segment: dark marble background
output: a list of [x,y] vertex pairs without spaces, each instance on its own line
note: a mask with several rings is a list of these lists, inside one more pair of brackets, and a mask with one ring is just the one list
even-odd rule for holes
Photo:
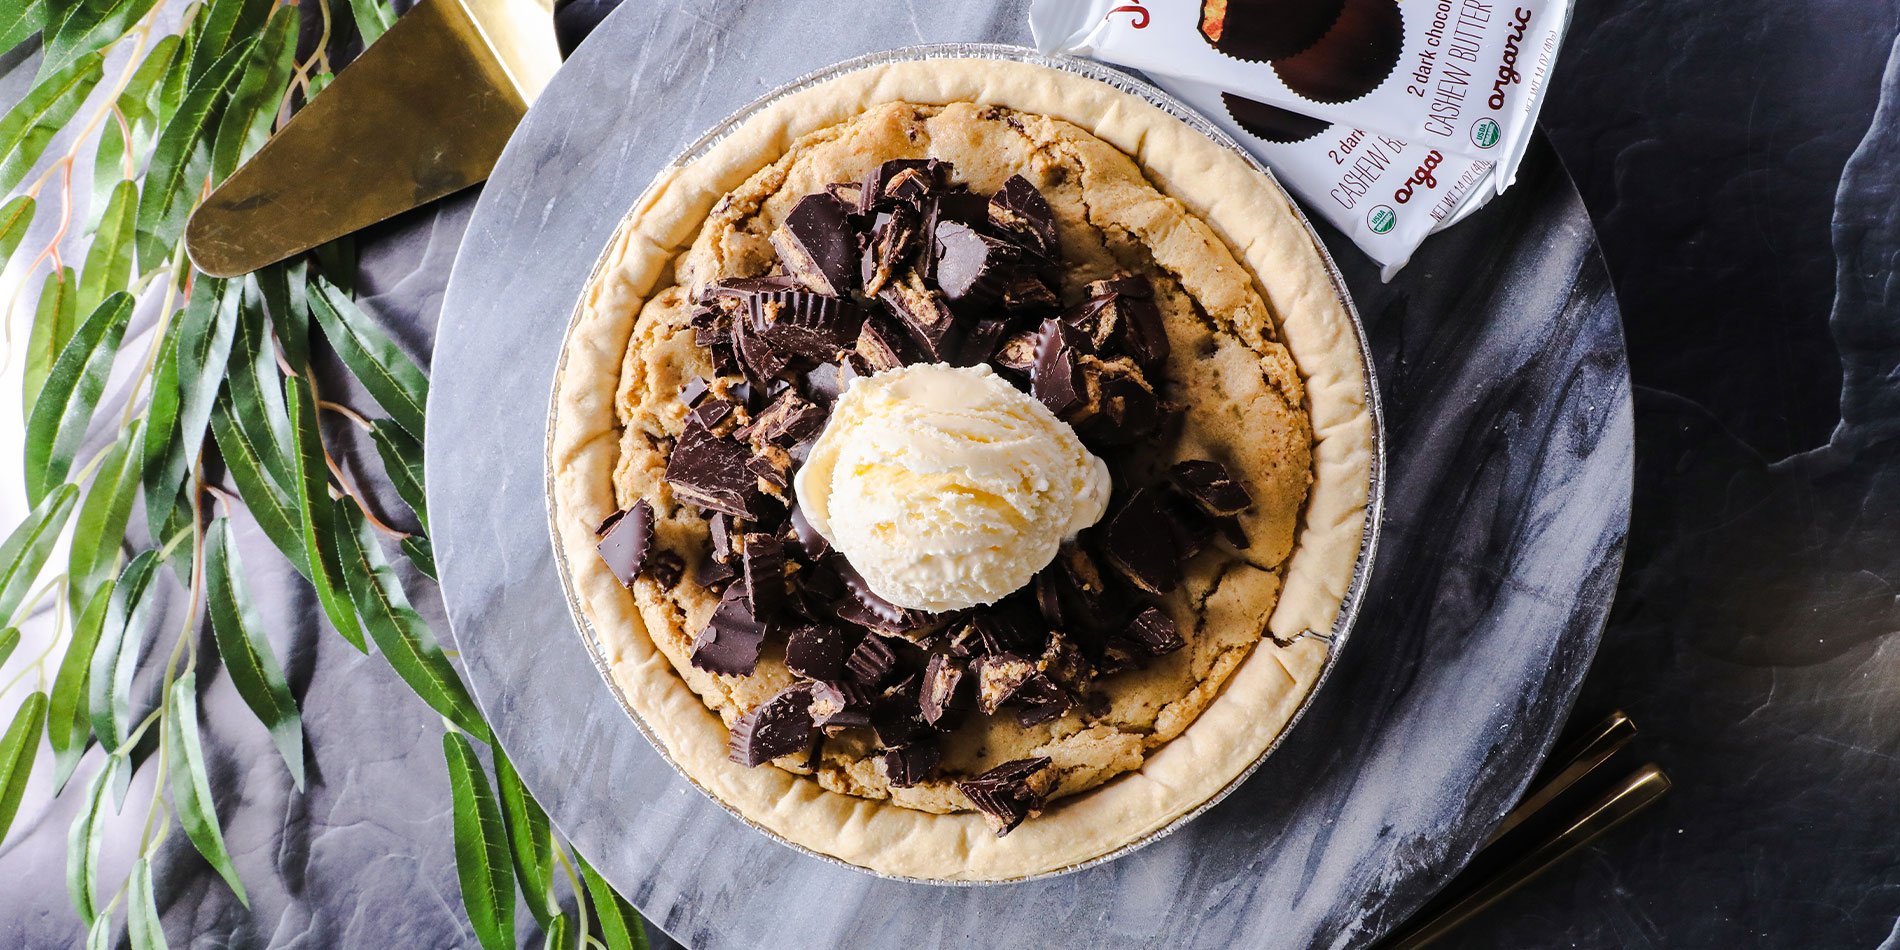
[[[1467,925],[1448,947],[1900,948],[1900,637],[1891,637],[1900,614],[1900,358],[1900,3],[1730,0],[1581,0],[1543,124],[1585,196],[1622,304],[1636,394],[1636,506],[1619,602],[1574,716],[1581,723],[1621,707],[1643,730],[1630,757],[1659,762],[1677,783],[1666,801]],[[437,725],[378,660],[321,660],[340,644],[289,621],[316,608],[295,599],[270,603],[268,625],[301,697],[319,785],[304,797],[289,794],[269,755],[214,754],[211,774],[253,901],[251,912],[236,906],[176,837],[161,855],[160,897],[175,946],[453,946],[474,944],[459,915]],[[379,227],[365,237],[366,292],[415,352],[426,355],[444,281],[472,198],[464,195]],[[27,803],[0,855],[0,946],[75,945],[80,936],[59,876],[72,801]],[[236,750],[255,744],[234,695],[206,694],[207,745]],[[611,3],[577,0],[558,17],[570,39],[581,35]],[[241,533],[256,587],[272,585],[269,547],[253,532]],[[122,873],[127,856],[108,853],[106,873]]]

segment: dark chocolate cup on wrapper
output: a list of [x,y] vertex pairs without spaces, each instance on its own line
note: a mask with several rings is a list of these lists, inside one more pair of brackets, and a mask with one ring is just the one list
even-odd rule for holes
[[1313,138],[1331,126],[1329,122],[1223,91],[1222,101],[1226,110],[1239,126],[1248,133],[1266,141],[1283,144],[1292,144]]
[[1222,53],[1240,60],[1263,63],[1297,54],[1319,42],[1339,18],[1348,4],[1347,0],[1202,0],[1199,31],[1209,43]]
[[1391,74],[1401,55],[1404,37],[1403,17],[1395,0],[1345,0],[1344,8],[1338,20],[1317,43],[1299,54],[1272,62],[1272,66],[1279,78],[1294,92],[1313,101],[1336,104],[1355,100],[1373,91]]

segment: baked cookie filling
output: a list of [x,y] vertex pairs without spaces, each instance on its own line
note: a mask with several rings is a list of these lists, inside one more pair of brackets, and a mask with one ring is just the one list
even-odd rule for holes
[[[623,695],[671,759],[718,799],[791,841],[888,874],[994,880],[1071,865],[1140,837],[1207,800],[1255,761],[1303,699],[1326,659],[1326,633],[1351,574],[1363,517],[1369,432],[1356,339],[1309,240],[1271,183],[1227,164],[1228,154],[1139,102],[1091,81],[1017,63],[937,62],[887,66],[833,82],[864,101],[825,120],[820,89],[768,110],[784,142],[756,164],[725,142],[744,175],[691,182],[702,209],[667,207],[683,183],[656,184],[617,241],[571,332],[549,452],[557,527],[578,596]],[[1169,192],[1194,171],[1252,215],[1223,236]],[[1097,131],[1139,119],[1142,163],[1068,117],[1098,116]],[[946,90],[996,86],[999,78],[1026,83],[1014,95]]]

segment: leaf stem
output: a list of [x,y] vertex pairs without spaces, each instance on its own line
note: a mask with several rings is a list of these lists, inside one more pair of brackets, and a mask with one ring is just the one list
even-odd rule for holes
[[319,400],[317,404],[320,409],[326,409],[344,416],[354,422],[359,429],[369,431],[372,427],[365,417],[345,405],[324,400]]

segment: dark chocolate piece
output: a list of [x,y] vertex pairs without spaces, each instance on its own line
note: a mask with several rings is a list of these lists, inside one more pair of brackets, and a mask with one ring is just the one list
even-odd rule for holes
[[849,618],[864,625],[890,632],[911,630],[929,623],[931,616],[923,612],[897,606],[878,595],[846,559],[840,556],[829,560],[830,564],[843,582],[853,601],[864,608],[869,616],[861,619]]
[[847,636],[844,630],[834,625],[819,623],[794,628],[788,635],[784,663],[793,674],[810,679],[830,682],[843,679],[847,641]]
[[1059,319],[1079,332],[1087,344],[1087,353],[1105,353],[1110,351],[1121,330],[1121,310],[1115,306],[1115,294],[1093,297],[1064,312]]
[[1019,267],[1003,290],[999,303],[1003,310],[1012,314],[1036,313],[1057,310],[1061,308],[1061,300],[1031,268]]
[[1138,646],[1150,656],[1161,656],[1175,651],[1186,645],[1173,620],[1159,608],[1150,606],[1133,619],[1123,635],[1126,640]]
[[1053,633],[1049,638],[1044,652],[1038,663],[1039,670],[1051,681],[1072,697],[1079,696],[1093,674],[1093,668],[1080,649],[1070,638],[1059,633]]
[[1077,344],[1086,340],[1071,326],[1058,319],[1045,319],[1039,328],[1035,344],[1035,359],[1032,369],[1032,393],[1050,410],[1060,416],[1083,403],[1087,390],[1080,368],[1081,353],[1077,353]]
[[1317,43],[1339,17],[1343,0],[1202,0],[1199,32],[1215,49],[1237,59],[1262,63],[1295,55]]
[[756,477],[745,467],[750,454],[737,442],[714,434],[696,419],[689,417],[686,427],[679,437],[667,462],[663,477],[681,499],[705,509],[755,521],[763,518],[767,511],[764,497],[758,490]]
[[763,338],[753,327],[749,320],[739,320],[734,323],[733,342],[748,380],[762,385],[788,366],[791,358],[789,354],[782,351]]
[[820,681],[814,685],[810,710],[815,723],[831,735],[848,728],[864,728],[872,725],[871,703],[861,690],[853,683]]
[[992,357],[993,362],[1000,368],[1027,375],[1032,374],[1036,364],[1037,344],[1041,334],[1036,330],[1025,330],[1005,336]]
[[918,677],[912,675],[887,688],[872,702],[871,725],[880,744],[887,748],[907,745],[921,736],[927,736],[929,732],[922,719],[918,695]]
[[723,675],[750,675],[755,669],[763,642],[774,629],[771,624],[761,622],[752,615],[743,584],[735,584],[727,588],[709,620],[694,639],[690,660],[695,667]]
[[904,746],[888,749],[881,759],[888,782],[893,787],[909,787],[924,782],[935,770],[942,761],[942,752],[934,743],[914,741]]
[[833,363],[820,363],[804,373],[801,378],[802,384],[800,391],[809,401],[822,406],[829,406],[844,389],[839,380],[840,365]]
[[747,440],[757,449],[769,444],[788,446],[816,437],[823,428],[827,414],[825,410],[802,397],[796,390],[787,390],[777,396],[767,408],[753,418],[752,422],[738,431],[739,436]]
[[959,717],[955,715],[968,705],[963,687],[967,670],[966,664],[956,657],[941,653],[931,655],[920,683],[919,704],[924,721],[935,728],[948,729],[955,726]]
[[1060,596],[1060,581],[1056,573],[1045,570],[1037,575],[1034,580],[1036,602],[1039,614],[1047,625],[1053,628],[1061,628],[1064,624],[1064,613],[1061,607]]
[[749,768],[775,759],[805,751],[812,741],[815,727],[810,711],[812,684],[802,683],[787,687],[734,722],[730,732],[728,755],[730,760]]
[[[907,187],[927,189],[934,182],[933,159],[893,159],[882,163],[868,172],[861,184],[859,210],[861,214],[892,206],[904,200],[904,196],[896,194],[899,189]],[[912,191],[913,197],[921,197],[921,192]]]
[[[840,355],[837,379],[839,393],[847,392],[852,383],[859,379],[874,375],[876,370],[862,354],[855,349]],[[860,343],[864,339],[861,334]]]
[[661,549],[650,553],[646,565],[646,574],[663,589],[671,589],[677,586],[684,574],[685,566],[684,559],[673,551]]
[[1173,540],[1175,532],[1174,521],[1156,489],[1150,487],[1137,490],[1107,523],[1102,542],[1104,556],[1130,583],[1151,594],[1169,593],[1178,581],[1181,561]]
[[880,684],[896,665],[897,655],[891,644],[878,635],[872,634],[864,637],[846,659],[846,668],[851,680],[867,687],[874,687]]
[[959,347],[957,356],[953,362],[958,366],[976,366],[989,362],[995,354],[1009,326],[1009,322],[1001,319],[980,319],[968,329]]
[[856,350],[872,373],[880,372],[901,367],[917,360],[912,358],[911,347],[904,335],[883,318],[873,317],[865,321],[855,344]]
[[1062,414],[1085,442],[1095,446],[1131,445],[1152,435],[1161,421],[1159,399],[1133,359],[1122,357],[1107,360],[1084,355],[1071,363],[1072,371],[1066,381],[1071,387],[1078,378],[1082,384],[1081,399]]
[[810,293],[787,291],[753,296],[748,314],[749,335],[762,341],[778,352],[817,363],[833,362],[840,351],[852,345],[864,317],[863,312],[849,300]]
[[796,540],[806,559],[814,563],[821,561],[831,550],[828,542],[810,523],[800,506],[793,505],[788,519]]
[[701,303],[714,304],[723,299],[744,300],[755,294],[796,289],[799,281],[789,275],[780,274],[745,278],[730,278],[719,281],[705,288],[700,297]]
[[737,542],[742,530],[731,515],[721,512],[714,512],[708,520],[711,542],[711,555],[713,560],[723,563],[729,562],[737,547]]
[[989,222],[993,229],[1013,243],[1046,260],[1056,260],[1059,255],[1058,235],[1053,211],[1045,198],[1028,179],[1019,174],[1010,177],[990,199]]
[[1336,22],[1314,44],[1297,54],[1273,59],[1273,72],[1295,93],[1312,101],[1335,104],[1357,100],[1378,88],[1392,72],[1401,57],[1404,39],[1404,19],[1395,0],[1346,0]]
[[695,570],[693,580],[698,586],[717,593],[738,576],[738,567],[736,562],[720,562],[709,557],[699,562]]
[[1027,818],[1039,814],[1056,779],[1049,757],[1036,757],[1004,763],[973,778],[956,783],[959,790],[986,819],[998,837],[1004,836]]
[[1244,131],[1269,142],[1289,144],[1311,139],[1331,127],[1332,123],[1296,112],[1243,97],[1224,91],[1221,98],[1226,111]]
[[711,384],[702,377],[695,376],[681,388],[680,401],[690,409],[698,404],[711,389]]
[[625,587],[631,589],[632,582],[645,568],[654,540],[654,513],[651,503],[641,498],[630,508],[609,516],[597,530],[597,551],[615,577]]
[[707,430],[716,434],[722,434],[731,428],[727,424],[733,417],[737,407],[735,403],[716,397],[710,397],[704,399],[688,413],[688,419],[696,421]]
[[1218,462],[1207,460],[1186,460],[1169,468],[1168,479],[1180,493],[1208,514],[1216,516],[1234,516],[1252,507],[1252,498],[1243,485],[1233,479],[1226,467]]
[[1035,662],[1018,654],[1002,653],[982,657],[971,667],[976,676],[976,696],[978,705],[984,714],[992,715],[1004,704],[1013,700],[1027,681],[1038,674]]
[[957,319],[942,294],[928,287],[913,270],[898,276],[880,292],[879,298],[905,326],[924,359],[935,362],[947,360],[954,353],[959,336]]
[[849,293],[857,261],[857,250],[849,216],[855,210],[827,191],[805,195],[795,204],[781,225],[772,232],[769,239],[787,273],[815,293],[835,297]]
[[901,206],[890,211],[879,213],[872,228],[866,237],[860,264],[861,283],[865,297],[876,297],[903,267],[911,261],[922,244],[919,216],[909,209]]
[[939,192],[932,200],[937,222],[955,222],[980,230],[987,229],[989,218],[989,196],[964,190],[947,190]]
[[784,546],[775,535],[759,532],[745,534],[740,556],[747,606],[755,620],[768,624],[776,622],[784,605],[786,595]]
[[935,278],[945,297],[952,302],[982,305],[999,299],[1014,273],[1013,265],[1018,255],[1017,249],[1011,244],[979,233],[967,225],[951,221],[937,223],[935,230]]
[[1103,307],[1114,311],[1115,336],[1114,345],[1118,351],[1134,359],[1145,373],[1153,373],[1164,366],[1171,350],[1162,316],[1153,298],[1153,286],[1146,277],[1124,274],[1112,279],[1091,282],[1087,289],[1093,302],[1100,301]]

